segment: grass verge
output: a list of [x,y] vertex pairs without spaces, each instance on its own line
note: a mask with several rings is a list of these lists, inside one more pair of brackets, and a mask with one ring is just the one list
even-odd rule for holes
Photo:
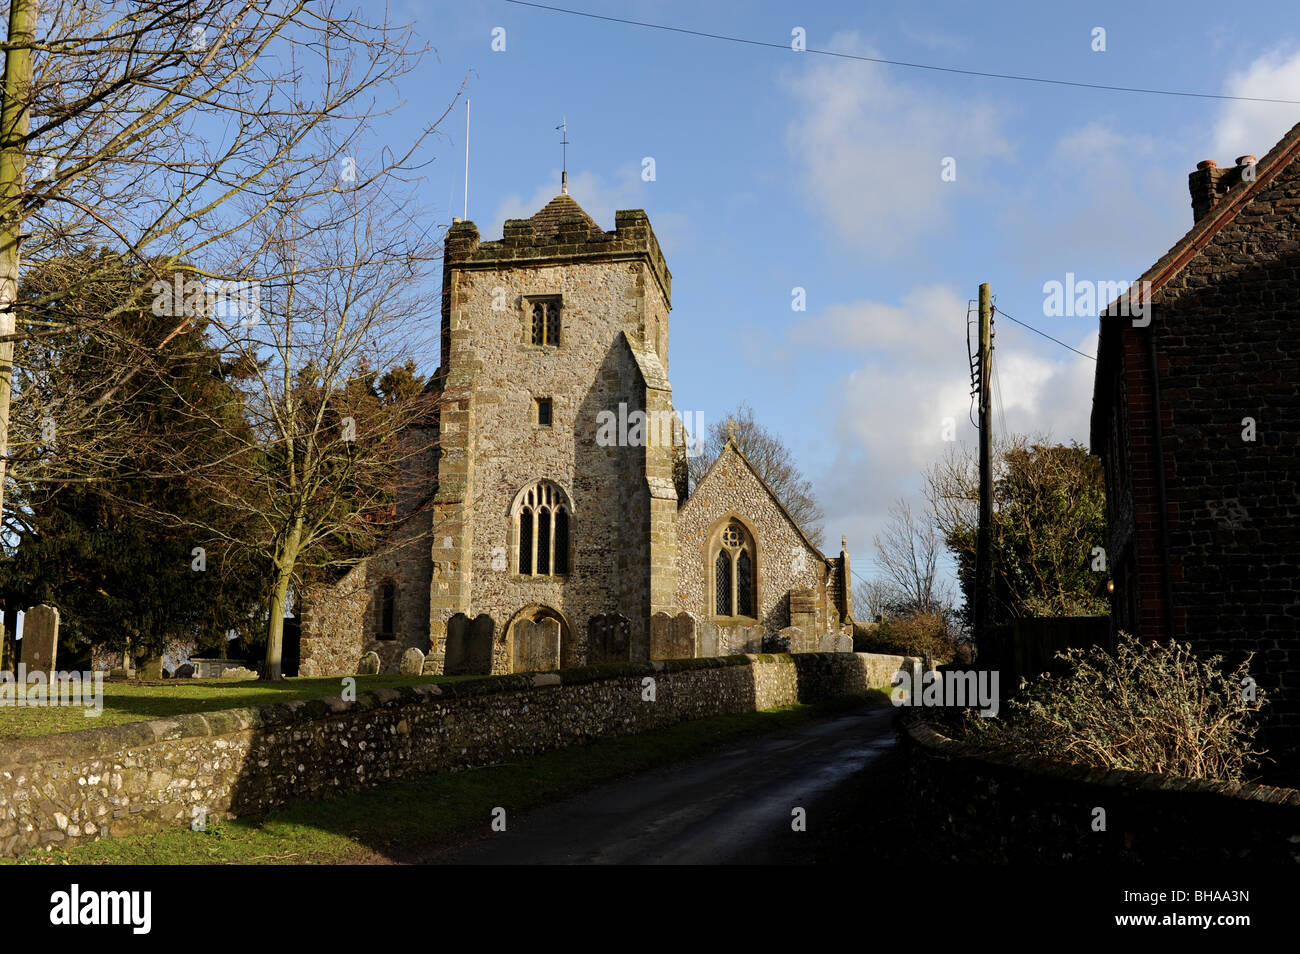
[[493,807],[502,806],[511,814],[577,794],[603,783],[697,755],[746,738],[786,729],[829,715],[888,699],[888,692],[877,690],[862,696],[686,722],[663,729],[562,749],[517,762],[453,773],[439,773],[395,783],[337,799],[294,806],[262,819],[240,819],[220,824],[205,832],[177,829],[106,839],[64,850],[30,852],[17,861],[21,864],[328,864],[417,860],[458,835],[488,825]]
[[[107,682],[103,684],[102,712],[98,715],[87,715],[88,710],[79,706],[0,705],[0,741],[95,728],[210,711],[261,706],[296,700],[338,696],[342,690],[341,676],[320,678],[293,678],[278,682],[182,679],[143,683]],[[387,675],[355,676],[357,692],[386,687],[438,682],[443,683],[475,677],[413,676]]]

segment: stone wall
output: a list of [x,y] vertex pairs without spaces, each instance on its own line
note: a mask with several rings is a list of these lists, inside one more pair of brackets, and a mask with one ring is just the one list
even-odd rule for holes
[[[1083,862],[1168,864],[1187,861],[1294,865],[1300,861],[1300,791],[1263,785],[1200,781],[1121,770],[1098,769],[1000,753],[987,753],[939,734],[921,719],[907,717],[901,735],[905,756],[906,788],[919,850],[940,862],[1040,863]],[[1105,809],[1105,831],[1093,831],[1096,808]]]
[[[495,676],[441,685],[427,684],[362,693],[350,704],[339,697],[193,715],[0,743],[0,854],[11,856],[45,845],[66,845],[147,828],[190,825],[200,812],[210,819],[262,814],[295,801],[313,801],[411,775],[493,764],[603,737],[637,733],[683,721],[852,695],[887,686],[905,658],[859,654],[809,654],[797,656],[746,656],[579,668],[548,674]],[[643,701],[644,679],[655,679],[655,702]]]

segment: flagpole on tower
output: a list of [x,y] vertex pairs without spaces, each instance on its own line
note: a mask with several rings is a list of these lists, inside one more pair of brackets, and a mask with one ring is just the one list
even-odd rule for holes
[[469,143],[470,100],[467,97],[466,104],[466,126],[465,149],[464,193],[464,197],[463,220],[467,220],[468,194]]
[[562,136],[561,140],[562,148],[562,193],[567,195],[567,116],[562,118],[562,123],[555,128],[562,131]]

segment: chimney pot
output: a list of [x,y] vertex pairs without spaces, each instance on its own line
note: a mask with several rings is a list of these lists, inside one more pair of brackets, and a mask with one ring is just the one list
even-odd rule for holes
[[1257,162],[1257,158],[1253,155],[1244,155],[1236,159],[1236,164],[1239,166],[1252,165]]
[[1217,162],[1214,160],[1204,160],[1197,163],[1197,169],[1200,170],[1217,168]]

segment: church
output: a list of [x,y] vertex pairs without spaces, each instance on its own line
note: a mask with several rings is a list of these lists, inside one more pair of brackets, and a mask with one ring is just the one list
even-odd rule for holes
[[[455,220],[446,237],[442,278],[441,363],[429,386],[437,401],[435,432],[416,470],[397,507],[426,503],[394,546],[354,567],[343,579],[306,590],[300,611],[300,675],[355,674],[363,655],[376,653],[382,671],[394,671],[412,647],[428,655],[424,672],[463,671],[461,638],[469,621],[480,644],[477,672],[501,673],[666,657],[655,627],[688,633],[671,656],[761,652],[781,632],[795,651],[844,644],[852,629],[850,556],[822,554],[731,439],[696,487],[687,486],[687,453],[694,440],[673,407],[668,369],[671,274],[644,210],[617,211],[613,231],[604,231],[568,193],[566,186],[532,218],[505,221],[501,240],[484,242],[473,222]],[[551,657],[519,650],[524,631],[547,633],[555,645]]]

